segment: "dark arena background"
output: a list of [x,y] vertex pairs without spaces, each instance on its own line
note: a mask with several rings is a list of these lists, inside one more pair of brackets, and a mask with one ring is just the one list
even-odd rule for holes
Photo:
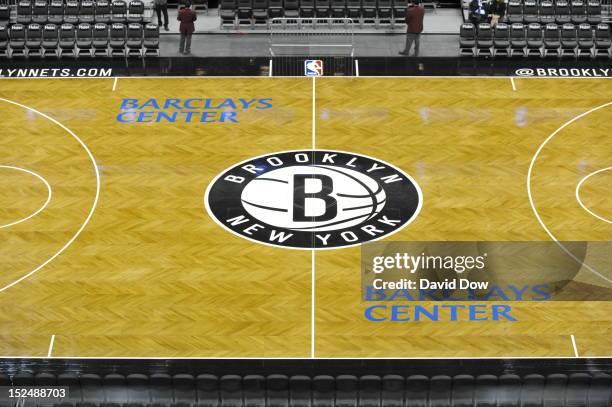
[[66,0],[0,0],[0,407],[612,407],[612,3],[608,0]]

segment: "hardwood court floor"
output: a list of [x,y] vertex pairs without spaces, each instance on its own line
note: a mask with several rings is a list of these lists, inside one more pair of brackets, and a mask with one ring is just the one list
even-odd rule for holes
[[[312,148],[313,80],[303,78],[165,79],[122,78],[112,92],[113,79],[61,80],[1,80],[0,97],[36,109],[68,127],[74,135],[44,117],[22,107],[0,100],[0,226],[27,216],[42,206],[48,193],[43,182],[32,175],[3,165],[31,170],[48,181],[54,194],[48,206],[32,219],[0,230],[0,287],[6,287],[61,252],[41,270],[0,293],[0,356],[46,355],[51,335],[56,335],[53,356],[267,357],[311,357],[311,252],[271,248],[242,239],[217,226],[203,210],[203,190],[219,172],[240,161],[270,152]],[[560,126],[586,111],[612,101],[612,80],[515,79],[516,92],[507,78],[328,78],[316,80],[316,147],[366,154],[394,164],[416,179],[423,191],[425,205],[415,221],[388,240],[551,240],[534,216],[527,194],[526,179],[531,160],[542,143]],[[365,320],[360,295],[360,248],[316,252],[315,355],[321,357],[574,356],[570,335],[574,335],[581,356],[609,355],[612,350],[612,304],[608,302],[515,303],[517,323],[488,322],[372,323]],[[612,240],[612,226],[583,210],[574,196],[577,183],[590,173],[612,165],[612,105],[592,112],[561,130],[541,150],[532,174],[533,200],[544,223],[558,240]],[[240,112],[240,123],[175,124],[123,124],[115,121],[122,98],[273,98],[273,109]],[[595,213],[610,219],[612,172],[604,171],[585,181],[581,197]],[[603,285],[588,273],[580,273],[577,281]],[[83,231],[65,251],[61,250],[82,227]],[[95,168],[85,146],[96,160]]]

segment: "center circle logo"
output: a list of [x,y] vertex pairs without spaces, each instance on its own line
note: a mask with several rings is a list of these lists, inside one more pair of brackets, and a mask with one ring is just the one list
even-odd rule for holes
[[296,249],[329,249],[353,246],[385,237],[398,231],[407,225],[416,217],[422,206],[422,193],[417,183],[406,173],[386,162],[362,155],[346,152],[326,150],[298,150],[270,154],[253,158],[230,167],[217,176],[207,188],[204,199],[206,208],[210,216],[225,229],[244,238],[263,244]]

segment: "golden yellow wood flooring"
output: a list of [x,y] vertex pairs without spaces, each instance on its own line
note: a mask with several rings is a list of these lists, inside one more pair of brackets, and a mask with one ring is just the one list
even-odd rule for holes
[[[304,78],[194,78],[190,79],[120,78],[113,92],[113,79],[0,80],[0,97],[36,110],[60,122],[76,135],[31,110],[0,100],[0,165],[25,168],[46,178],[54,194],[45,210],[27,221],[0,230],[0,287],[7,287],[56,255],[83,225],[95,204],[95,211],[73,243],[35,273],[0,292],[0,356],[46,356],[51,335],[56,335],[53,356],[261,357],[311,357],[311,301],[312,252],[267,247],[228,233],[212,220],[203,207],[204,189],[219,172],[248,158],[278,151],[313,148],[313,80]],[[315,80],[314,140],[317,148],[350,151],[388,161],[413,176],[423,190],[423,208],[412,224],[386,240],[426,240],[545,241],[552,239],[536,219],[527,194],[527,174],[536,151],[551,134],[573,118],[612,101],[612,81],[583,79],[515,79],[516,92],[507,78],[323,78]],[[360,290],[360,251],[358,247],[315,252],[315,357],[575,356],[570,335],[574,335],[580,356],[612,355],[612,304],[608,302],[579,302],[513,303],[519,322],[467,322],[372,323],[364,319]],[[543,222],[558,240],[612,240],[612,224],[597,219],[578,205],[575,187],[586,175],[612,165],[612,105],[593,111],[567,125],[544,145],[532,169],[532,199]],[[123,98],[273,98],[273,109],[240,112],[240,123],[119,123],[116,119]],[[0,225],[27,216],[43,204],[47,193],[42,183],[24,173],[0,167]],[[595,212],[609,218],[612,212],[610,172],[603,172],[584,182],[582,200]],[[582,271],[576,281],[610,288],[604,281]],[[97,172],[100,178],[99,198],[96,202]],[[97,167],[92,162],[78,137],[90,151]]]

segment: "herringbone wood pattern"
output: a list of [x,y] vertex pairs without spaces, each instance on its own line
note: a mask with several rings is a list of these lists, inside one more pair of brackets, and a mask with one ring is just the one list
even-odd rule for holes
[[[222,169],[255,155],[311,147],[312,82],[305,79],[124,79],[112,93],[112,79],[74,80],[1,81],[0,96],[43,111],[69,127],[89,146],[97,161],[102,180],[100,201],[91,223],[68,250],[35,275],[0,294],[0,355],[45,355],[50,334],[57,334],[54,356],[310,356],[311,253],[271,248],[241,239],[216,226],[201,205],[205,187]],[[413,224],[389,239],[396,240],[549,240],[531,211],[526,192],[526,174],[532,156],[544,139],[563,123],[586,110],[612,100],[612,81],[516,79],[517,91],[513,92],[508,79],[399,79],[335,78],[316,81],[316,147],[352,151],[389,161],[415,177],[424,192],[424,208]],[[359,248],[316,253],[316,356],[452,356],[573,355],[569,334],[575,334],[581,355],[606,355],[612,348],[612,308],[608,302],[515,303],[518,322],[367,323],[364,319],[360,291]],[[24,167],[43,175],[53,187],[54,199],[44,212],[28,222],[0,231],[0,285],[8,284],[52,255],[79,228],[90,209],[95,190],[95,173],[82,148],[64,130],[21,108],[0,102],[0,164]],[[544,149],[534,169],[534,199],[544,221],[559,239],[611,240],[612,226],[591,217],[580,208],[573,195],[576,183],[590,172],[611,165],[612,107],[595,112],[563,130]],[[241,112],[239,124],[119,124],[115,119],[122,98],[159,98],[274,98],[273,110]],[[44,199],[43,187],[13,173],[10,181],[0,181],[0,221],[26,214]],[[583,187],[584,200],[603,215],[610,213],[608,174],[600,174]],[[581,272],[578,280],[593,283],[592,276]]]

